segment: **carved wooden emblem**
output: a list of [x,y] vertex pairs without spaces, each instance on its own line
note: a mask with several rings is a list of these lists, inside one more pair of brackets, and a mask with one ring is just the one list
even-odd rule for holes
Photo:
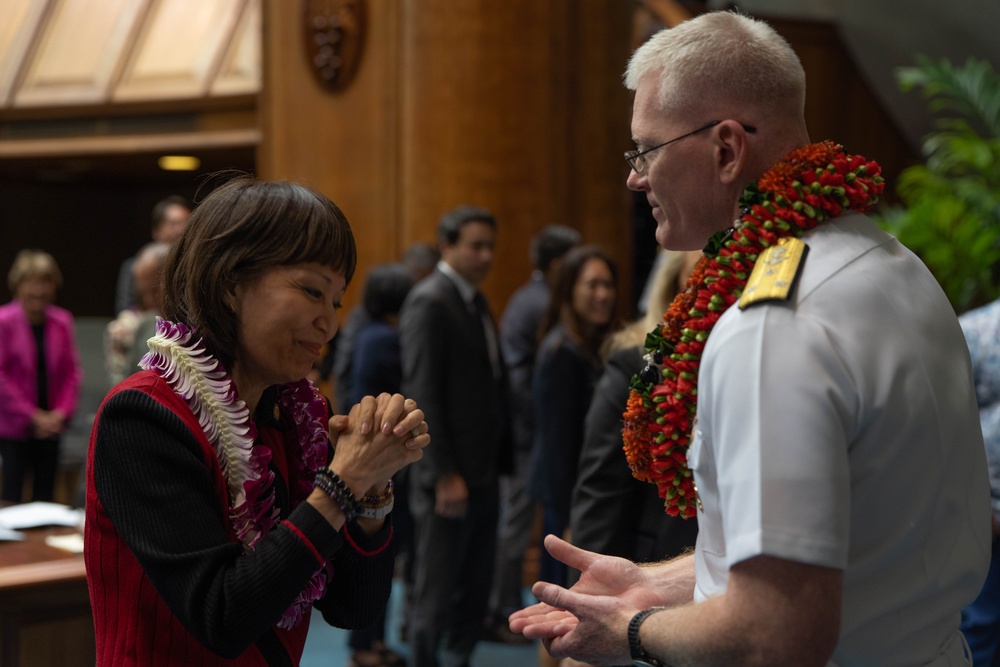
[[310,67],[322,85],[334,91],[343,90],[351,82],[361,56],[364,41],[366,13],[365,0],[303,0],[303,21],[306,53]]

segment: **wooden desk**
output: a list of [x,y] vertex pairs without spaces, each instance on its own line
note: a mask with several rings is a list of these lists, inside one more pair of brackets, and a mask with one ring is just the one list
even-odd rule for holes
[[96,655],[93,625],[86,580],[85,566],[82,554],[74,554],[46,545],[44,540],[47,535],[60,535],[75,532],[73,528],[46,528],[26,531],[28,539],[22,542],[0,542],[0,667],[48,667],[52,666],[93,667]]

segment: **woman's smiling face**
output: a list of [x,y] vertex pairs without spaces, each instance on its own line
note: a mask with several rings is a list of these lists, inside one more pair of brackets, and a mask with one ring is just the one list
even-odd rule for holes
[[582,322],[594,327],[603,327],[608,325],[613,318],[616,299],[616,288],[614,276],[611,269],[603,259],[596,257],[586,260],[573,288],[570,305]]
[[304,378],[321,355],[323,346],[334,336],[338,328],[338,311],[346,286],[344,273],[318,263],[305,263],[273,267],[256,279],[237,286],[232,305],[238,319],[239,341],[232,375],[241,394],[256,393],[271,385],[296,381]]

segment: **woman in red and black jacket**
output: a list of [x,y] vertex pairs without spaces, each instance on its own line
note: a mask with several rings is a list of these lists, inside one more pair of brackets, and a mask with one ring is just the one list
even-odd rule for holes
[[242,178],[226,183],[203,201],[174,247],[163,272],[164,313],[139,372],[113,389],[100,409],[92,435],[87,471],[86,562],[97,637],[97,665],[298,665],[314,605],[331,624],[353,628],[371,623],[385,607],[391,584],[391,475],[420,457],[429,440],[422,412],[399,394],[365,398],[347,415],[329,419],[328,404],[304,377],[338,327],[337,308],[356,265],[356,251],[351,230],[339,209],[324,196],[301,186]]

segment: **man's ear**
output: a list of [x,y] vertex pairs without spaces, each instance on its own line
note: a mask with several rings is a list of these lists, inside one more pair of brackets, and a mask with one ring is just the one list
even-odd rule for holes
[[737,121],[727,120],[720,123],[715,133],[717,165],[720,181],[727,186],[736,183],[742,184],[746,181],[743,174],[748,158],[748,151],[747,134],[743,127]]

